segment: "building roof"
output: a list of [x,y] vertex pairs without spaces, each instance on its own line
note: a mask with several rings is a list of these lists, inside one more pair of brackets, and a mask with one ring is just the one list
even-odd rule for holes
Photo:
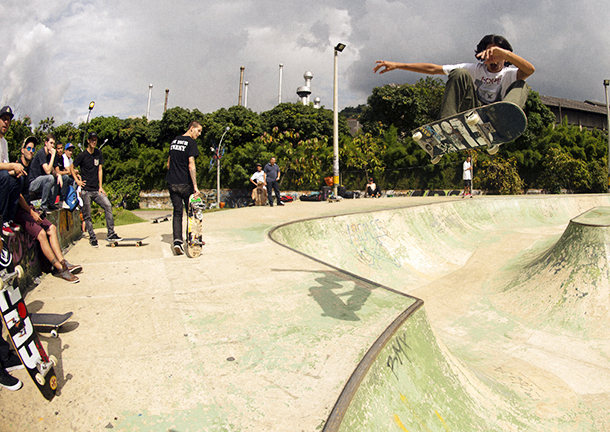
[[588,101],[582,102],[566,99],[556,98],[557,97],[543,96],[541,95],[540,97],[543,104],[549,106],[556,107],[560,107],[563,109],[572,109],[576,110],[589,112],[602,115],[606,115],[607,113],[605,104],[597,102]]

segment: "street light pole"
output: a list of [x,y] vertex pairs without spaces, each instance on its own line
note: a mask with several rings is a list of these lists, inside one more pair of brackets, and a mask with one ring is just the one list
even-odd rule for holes
[[338,135],[338,53],[343,51],[347,45],[340,43],[334,47],[334,84],[333,107],[333,193],[336,199],[338,195],[339,173],[339,158]]
[[608,92],[608,87],[610,84],[610,80],[604,80],[605,94],[606,99],[607,119],[607,123],[606,128],[608,136],[608,191],[610,194],[610,108]]
[[151,93],[152,95],[152,92],[153,84],[149,84],[149,92],[148,99],[147,110],[146,117],[148,121],[150,117]]
[[89,105],[89,110],[86,122],[85,129],[83,137],[82,146],[81,150],[84,150],[85,146],[85,142],[88,129],[88,125],[92,109],[94,108],[95,104],[94,100],[93,102],[92,100]]
[[217,154],[218,159],[217,162],[217,208],[220,208],[220,167],[221,163],[222,147],[222,142],[225,135],[230,129],[230,128],[231,127],[227,126],[222,136],[218,147]]

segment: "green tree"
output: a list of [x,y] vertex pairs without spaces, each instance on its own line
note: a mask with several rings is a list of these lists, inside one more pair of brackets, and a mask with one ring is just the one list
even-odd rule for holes
[[543,171],[539,179],[540,186],[551,193],[561,193],[562,189],[577,192],[582,192],[590,189],[592,182],[591,174],[588,169],[586,162],[582,160],[576,159],[568,152],[556,147],[552,147],[549,151],[543,163]]
[[483,189],[492,194],[511,195],[522,193],[524,183],[519,174],[516,165],[516,160],[513,158],[506,160],[499,156],[493,158],[484,160],[480,164],[481,168],[478,173],[476,171],[474,181],[477,188]]

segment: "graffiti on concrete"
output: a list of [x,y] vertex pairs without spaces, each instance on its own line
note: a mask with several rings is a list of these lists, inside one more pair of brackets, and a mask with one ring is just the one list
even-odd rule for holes
[[402,266],[396,258],[395,259],[384,244],[384,241],[389,241],[391,238],[383,220],[376,219],[370,222],[348,224],[347,228],[351,245],[356,249],[358,260],[374,269],[381,269],[380,262],[386,262],[398,267]]

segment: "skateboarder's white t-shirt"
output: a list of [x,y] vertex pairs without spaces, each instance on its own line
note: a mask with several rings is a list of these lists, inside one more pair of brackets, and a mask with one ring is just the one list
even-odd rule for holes
[[517,73],[519,69],[512,65],[504,68],[498,73],[490,73],[484,63],[463,63],[454,65],[443,65],[443,71],[447,76],[454,69],[462,68],[467,70],[472,77],[475,84],[480,102],[485,105],[500,101],[504,99],[510,85],[517,81]]
[[260,181],[260,182],[265,183],[265,173],[262,171],[257,171],[252,175],[251,180],[257,183]]

